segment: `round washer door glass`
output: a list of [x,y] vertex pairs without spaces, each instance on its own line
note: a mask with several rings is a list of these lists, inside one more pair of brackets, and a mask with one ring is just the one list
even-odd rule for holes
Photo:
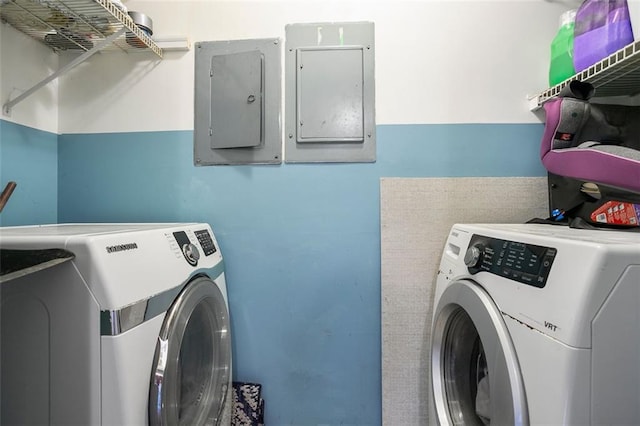
[[228,397],[231,361],[230,331],[228,310],[222,293],[216,284],[207,277],[200,276],[191,281],[178,296],[167,313],[157,343],[152,373],[149,403],[149,424],[154,425],[216,425],[220,422],[226,401]]
[[431,363],[432,386],[437,419],[440,425],[529,425],[528,412],[523,384],[516,354],[501,313],[486,292],[480,286],[470,281],[462,280],[453,283],[446,288],[436,306],[432,336]]

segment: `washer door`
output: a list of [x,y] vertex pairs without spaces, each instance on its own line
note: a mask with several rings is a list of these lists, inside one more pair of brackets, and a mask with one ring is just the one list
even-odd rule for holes
[[516,354],[501,313],[484,289],[472,281],[461,280],[452,283],[445,289],[435,309],[431,349],[431,380],[437,420],[440,425],[529,425],[525,393]]
[[231,361],[230,330],[228,310],[223,295],[217,285],[207,277],[199,276],[186,285],[167,313],[157,343],[152,373],[149,403],[149,425],[217,425],[220,421],[229,389]]

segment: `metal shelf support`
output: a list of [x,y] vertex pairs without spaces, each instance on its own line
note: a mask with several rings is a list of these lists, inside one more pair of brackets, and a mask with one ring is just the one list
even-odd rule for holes
[[128,29],[123,27],[108,37],[102,40],[91,49],[85,52],[41,81],[11,100],[10,100],[3,105],[3,113],[8,116],[10,115],[12,107],[16,105],[42,87],[72,69],[110,44],[115,40],[126,32]]

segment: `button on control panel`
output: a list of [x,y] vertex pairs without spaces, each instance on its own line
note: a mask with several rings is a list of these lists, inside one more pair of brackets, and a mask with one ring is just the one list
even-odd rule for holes
[[201,230],[199,231],[195,231],[195,235],[200,243],[201,246],[204,252],[205,256],[208,256],[215,253],[217,250],[215,246],[211,236],[208,230]]
[[471,240],[465,256],[465,262],[471,274],[485,271],[529,285],[541,288],[545,286],[557,252],[554,248],[492,238],[474,234]]

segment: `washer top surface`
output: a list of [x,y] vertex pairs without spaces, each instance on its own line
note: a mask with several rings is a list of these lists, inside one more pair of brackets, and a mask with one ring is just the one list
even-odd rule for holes
[[[567,226],[543,224],[456,224],[453,228],[466,230],[471,232],[484,233],[494,236],[496,232],[502,234],[512,234],[517,240],[517,235],[529,235],[535,238],[551,238],[565,241],[571,240],[594,245],[621,244],[635,245],[640,244],[640,232],[611,230],[607,229],[595,230],[571,228]],[[640,253],[640,245],[636,250]]]
[[53,224],[22,226],[0,227],[0,238],[4,239],[13,237],[28,238],[53,238],[77,236],[88,236],[104,234],[112,234],[134,232],[153,230],[161,230],[194,225],[196,223],[70,223],[66,224]]
[[204,223],[88,223],[84,224],[61,224],[9,227],[0,227],[0,248],[9,249],[35,250],[53,248],[66,249],[74,254],[73,267],[62,265],[47,270],[53,280],[70,278],[64,274],[79,274],[86,285],[92,292],[102,309],[116,309],[182,285],[191,277],[198,273],[216,270],[218,274],[224,272],[224,264],[217,242],[209,225]]

